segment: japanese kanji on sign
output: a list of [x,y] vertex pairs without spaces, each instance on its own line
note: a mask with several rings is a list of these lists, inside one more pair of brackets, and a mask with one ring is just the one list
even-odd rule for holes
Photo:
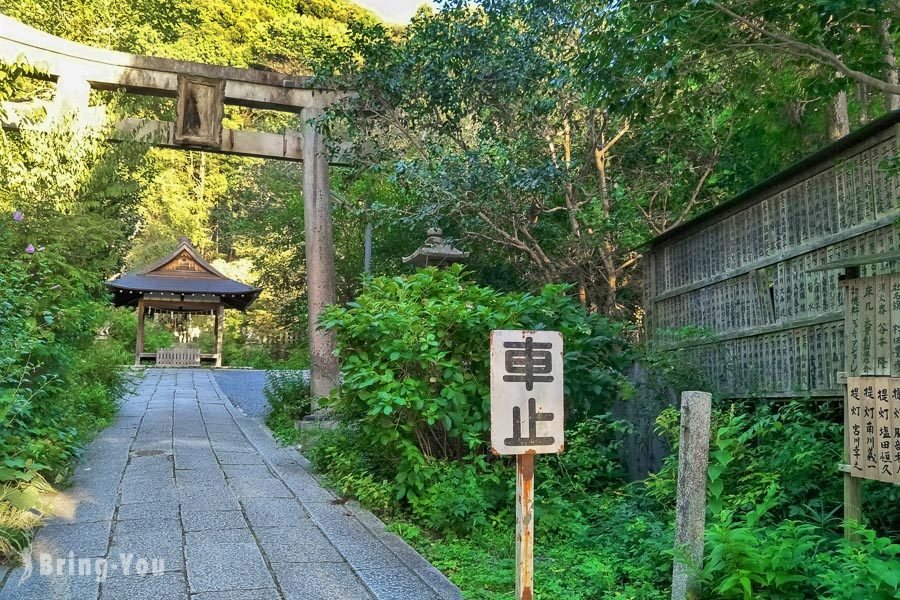
[[564,445],[563,353],[563,340],[561,332],[520,330],[498,330],[491,333],[491,431],[492,449],[496,454],[516,456],[516,498],[517,502],[516,537],[516,600],[531,600],[533,593],[534,458],[536,454],[562,452]]
[[562,451],[564,444],[563,369],[562,359],[563,339],[560,332],[542,331],[499,330],[491,333],[491,432],[492,448],[495,453],[505,455],[532,453],[557,453]]

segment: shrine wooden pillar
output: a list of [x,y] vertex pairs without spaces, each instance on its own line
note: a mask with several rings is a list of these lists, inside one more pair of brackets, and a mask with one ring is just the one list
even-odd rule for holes
[[304,162],[303,177],[304,214],[310,354],[310,386],[313,412],[318,408],[317,398],[328,396],[339,381],[339,371],[333,336],[317,327],[318,318],[326,306],[336,301],[335,280],[335,258],[333,238],[328,158],[324,138],[312,121],[322,116],[322,108],[305,108],[301,111]]
[[224,329],[224,305],[219,305],[215,310],[215,367],[222,367],[223,328]]
[[141,356],[144,350],[144,339],[145,317],[145,307],[143,297],[138,301],[137,310],[137,327],[136,336],[135,359],[135,366],[141,366]]

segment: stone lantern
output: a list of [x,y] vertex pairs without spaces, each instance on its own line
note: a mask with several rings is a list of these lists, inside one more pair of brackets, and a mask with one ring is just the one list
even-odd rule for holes
[[435,227],[428,230],[428,237],[424,245],[418,249],[412,254],[402,259],[405,264],[410,264],[416,267],[427,267],[431,266],[440,268],[463,262],[468,258],[469,253],[460,250],[447,243],[440,228]]

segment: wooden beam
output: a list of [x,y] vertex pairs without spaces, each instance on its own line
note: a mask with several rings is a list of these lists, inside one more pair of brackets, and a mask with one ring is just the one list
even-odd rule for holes
[[[205,148],[201,150],[217,153],[300,162],[303,158],[302,149],[302,140],[297,133],[278,134],[262,132],[223,129],[222,144],[220,149]],[[175,126],[173,122],[133,118],[125,118],[116,125],[117,134],[116,141],[130,138],[164,148],[184,149],[185,147],[175,142]]]
[[221,367],[222,365],[223,329],[224,329],[224,307],[220,305],[215,313],[215,347],[214,351],[215,357],[215,367]]
[[109,90],[123,89],[135,94],[175,97],[178,89],[178,74],[225,80],[224,103],[249,107],[299,113],[305,108],[325,108],[351,94],[346,91],[313,86],[311,78],[300,78],[273,72],[130,54],[97,48],[77,43],[37,30],[7,16],[0,15],[0,61],[13,62],[23,59],[30,65],[40,67],[52,81],[63,75],[75,75],[88,81],[94,89]]
[[215,311],[223,304],[208,302],[198,302],[166,300],[158,300],[142,299],[141,301],[145,307],[155,308],[161,310],[167,311],[180,312],[178,309],[182,307],[186,309],[185,312],[210,311]]
[[[297,132],[289,132],[285,134],[224,129],[221,148],[195,148],[201,151],[258,158],[299,162],[303,162],[303,150],[302,137]],[[121,142],[129,139],[159,147],[173,149],[191,149],[175,142],[175,126],[173,122],[134,118],[127,118],[117,123],[109,142]],[[42,129],[42,124],[27,124],[19,114],[24,107],[6,102],[2,105],[6,113],[4,120],[0,124],[4,130],[13,131],[27,128]],[[337,166],[346,166],[350,164],[349,155],[338,152],[331,155],[329,164]]]
[[137,325],[136,340],[135,365],[140,366],[144,347],[145,307],[143,299],[138,300],[137,313]]

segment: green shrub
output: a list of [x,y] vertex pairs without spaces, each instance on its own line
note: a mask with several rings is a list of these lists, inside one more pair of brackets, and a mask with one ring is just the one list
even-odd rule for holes
[[257,369],[273,369],[276,363],[265,348],[258,346],[237,344],[235,340],[226,337],[223,342],[223,365],[232,366],[251,367]]
[[[835,468],[841,457],[842,428],[835,410],[829,411],[827,405],[814,412],[807,400],[781,405],[733,405],[714,411],[709,468],[706,558],[702,575],[710,598],[778,599],[799,598],[861,598],[884,599],[897,597],[900,580],[899,545],[865,527],[858,528],[863,543],[844,540],[841,519],[841,478]],[[668,507],[674,503],[675,456],[669,458],[663,470],[645,485],[649,493]],[[669,432],[677,448],[677,413],[670,411],[659,418],[660,427]]]
[[505,515],[514,506],[515,496],[514,482],[505,463],[480,461],[474,463],[435,461],[428,464],[424,476],[430,483],[422,493],[411,498],[411,512],[418,522],[434,531],[449,532],[459,535],[484,527],[500,515]]
[[859,529],[863,542],[849,542],[836,531],[825,529],[818,524],[790,519],[767,521],[769,511],[776,503],[777,490],[774,483],[765,501],[746,513],[737,516],[728,510],[720,512],[707,527],[706,535],[708,556],[702,574],[719,598],[761,599],[814,598],[862,598],[874,600],[888,600],[897,597],[900,592],[900,546],[887,538],[880,538],[871,530]]
[[[136,345],[137,325],[136,311],[130,308],[109,309],[107,321],[109,328],[109,338],[119,347],[123,349],[128,353],[127,360],[120,364],[130,364],[134,358],[133,353]],[[151,319],[145,320],[144,347],[144,352],[154,352],[159,349],[173,347],[175,340],[175,335]]]
[[267,382],[264,389],[264,395],[273,411],[280,413],[295,421],[301,419],[310,413],[311,407],[311,398],[308,377],[302,372],[284,371],[286,372],[272,372],[268,374]]
[[267,423],[279,439],[286,442],[296,442],[298,438],[298,432],[295,423],[310,413],[311,407],[311,399],[308,379],[300,372],[284,371],[286,372],[269,372],[264,394],[270,406],[270,410],[267,416]]
[[14,229],[0,229],[0,254],[13,258],[0,261],[0,558],[18,550],[28,543],[30,532],[45,508],[39,494],[66,479],[72,461],[97,429],[108,423],[115,414],[117,398],[124,392],[125,381],[119,369],[125,349],[115,340],[97,342],[95,334],[111,315],[104,301],[96,299],[62,258],[51,249],[27,254],[21,233]]
[[325,473],[330,484],[341,494],[358,499],[368,507],[384,515],[395,514],[397,510],[396,493],[393,482],[377,475],[369,455],[361,450],[362,446],[357,429],[349,427],[321,431],[313,446],[306,451],[310,459],[320,472]]
[[622,335],[623,327],[588,312],[565,293],[564,286],[547,286],[540,295],[506,294],[467,283],[459,265],[446,270],[424,269],[409,277],[382,277],[369,280],[357,300],[346,307],[331,307],[322,318],[322,325],[336,335],[344,382],[338,395],[327,401],[343,422],[357,424],[364,449],[372,455],[377,474],[395,482],[399,498],[413,498],[423,493],[437,471],[428,465],[435,460],[454,461],[488,455],[489,409],[489,335],[493,329],[557,329],[565,335],[565,389],[571,416],[603,412],[617,395],[624,371],[630,359]]

